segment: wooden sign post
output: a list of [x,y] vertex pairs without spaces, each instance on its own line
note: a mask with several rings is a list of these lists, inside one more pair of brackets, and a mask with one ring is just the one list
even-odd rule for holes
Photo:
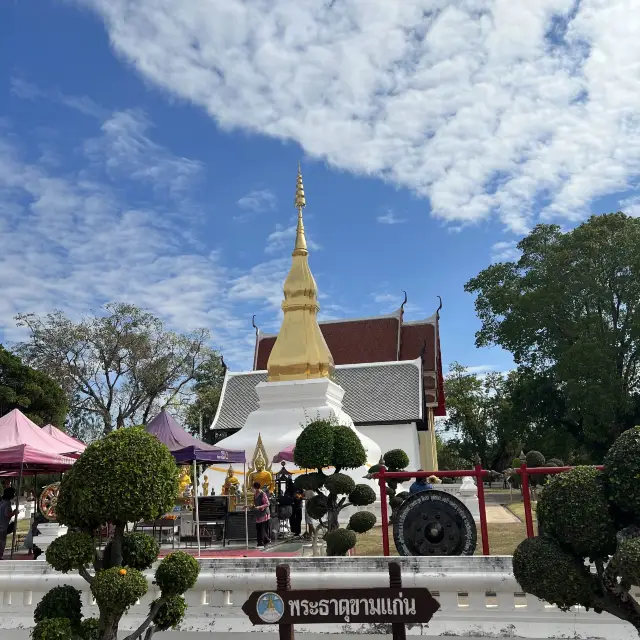
[[254,625],[278,624],[280,640],[294,640],[294,624],[321,624],[340,623],[344,624],[373,623],[391,623],[393,640],[406,640],[406,624],[428,623],[441,606],[426,588],[403,588],[400,565],[394,562],[389,564],[390,587],[385,588],[303,590],[291,590],[289,565],[279,565],[276,569],[276,591],[252,592],[242,609]]

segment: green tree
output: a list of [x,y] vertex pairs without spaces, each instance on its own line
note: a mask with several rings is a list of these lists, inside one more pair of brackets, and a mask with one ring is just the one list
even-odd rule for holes
[[445,394],[447,398],[448,417],[443,421],[443,430],[454,438],[460,457],[465,460],[474,460],[476,456],[480,457],[483,468],[502,471],[509,465],[514,455],[519,451],[521,439],[525,430],[524,425],[514,411],[510,396],[510,378],[500,373],[490,373],[483,377],[469,371],[465,366],[455,362],[449,366],[449,372],[445,381]]
[[[384,454],[379,464],[373,466],[368,469],[367,478],[371,479],[373,475],[379,471],[383,464],[386,470],[392,472],[399,472],[404,470],[409,464],[409,458],[405,451],[398,449],[392,449]],[[397,510],[409,495],[408,491],[397,492],[400,481],[393,479],[386,480],[386,489],[389,505],[391,509],[390,523],[394,523]]]
[[[98,620],[81,620],[80,596],[73,587],[56,588],[47,593],[36,608],[34,637],[71,640],[79,637],[88,640],[116,640],[120,621],[128,609],[148,592],[148,581],[143,571],[151,568],[158,556],[159,546],[155,539],[143,533],[125,533],[126,523],[158,518],[173,506],[178,492],[178,469],[168,449],[141,427],[116,431],[89,446],[62,480],[57,505],[58,520],[69,527],[68,533],[58,538],[47,548],[46,559],[53,568],[64,573],[77,570],[89,584],[100,614]],[[160,597],[154,601],[146,619],[126,640],[149,639],[155,632],[177,626],[187,608],[182,595],[195,585],[200,568],[196,560],[184,552],[175,552],[164,558],[155,571],[155,583],[160,591]],[[97,529],[107,523],[114,527],[113,536],[103,552],[97,551]]]
[[33,421],[41,426],[52,424],[63,429],[68,408],[67,399],[65,393],[55,381],[45,374],[24,364],[19,357],[11,353],[0,344],[0,416],[7,414],[14,409],[18,409]]
[[199,436],[201,423],[203,428],[203,440],[215,445],[216,435],[211,428],[220,400],[226,369],[222,357],[216,352],[211,351],[195,373],[192,389],[194,400],[187,408],[185,412],[185,425],[192,434]]
[[127,425],[144,423],[164,405],[184,403],[191,396],[191,385],[201,366],[210,360],[211,352],[206,346],[209,336],[207,330],[200,330],[188,335],[182,335],[166,330],[161,320],[133,305],[118,303],[106,305],[104,314],[92,314],[75,323],[59,311],[41,317],[33,314],[17,315],[18,325],[29,329],[29,338],[17,346],[17,352],[28,364],[60,381],[69,399],[74,420],[83,421],[92,415],[101,422],[104,434]]
[[[582,466],[550,478],[539,499],[537,513],[542,535],[523,541],[514,552],[513,573],[523,590],[564,610],[579,605],[600,613],[604,611],[629,622],[640,632],[640,605],[634,597],[633,589],[640,581],[640,487],[640,426],[623,433],[615,442],[606,455],[602,472],[593,467]],[[596,568],[594,574],[585,561],[590,560]]]
[[498,345],[512,353],[516,363],[529,382],[521,391],[526,397],[531,421],[565,431],[587,455],[598,461],[617,436],[640,421],[640,220],[621,213],[594,216],[573,230],[563,233],[558,225],[538,225],[517,245],[522,255],[518,261],[493,264],[467,283],[465,290],[477,295],[476,310],[483,325],[476,336],[477,347]]
[[443,439],[439,433],[436,433],[436,446],[437,450],[438,466],[440,470],[461,470],[472,469],[473,465],[473,460],[465,457],[462,451],[463,447],[460,441],[455,438],[451,438]]
[[[307,511],[312,518],[319,521],[320,527],[326,531],[324,539],[327,545],[327,554],[331,556],[343,556],[356,545],[356,533],[364,533],[373,527],[376,521],[375,514],[361,511],[351,515],[348,529],[339,528],[338,518],[341,511],[350,506],[366,506],[376,501],[376,495],[372,488],[364,483],[356,485],[352,478],[341,472],[346,469],[356,469],[366,464],[366,453],[358,436],[352,428],[337,424],[333,421],[319,419],[307,425],[297,439],[294,451],[294,463],[302,469],[315,469],[316,471],[298,476],[295,481],[297,487],[304,490],[313,490],[316,494],[306,505]],[[333,474],[324,474],[327,467],[333,467]]]

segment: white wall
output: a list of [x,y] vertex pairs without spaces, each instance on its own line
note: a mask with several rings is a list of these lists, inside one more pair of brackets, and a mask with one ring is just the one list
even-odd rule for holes
[[367,436],[376,442],[380,448],[383,454],[392,449],[401,449],[405,451],[409,457],[410,462],[407,470],[416,470],[420,468],[420,459],[418,435],[415,422],[411,423],[391,425],[359,425],[357,428],[362,434]]

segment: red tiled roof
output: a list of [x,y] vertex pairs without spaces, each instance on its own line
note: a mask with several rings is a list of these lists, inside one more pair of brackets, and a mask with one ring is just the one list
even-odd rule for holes
[[[425,401],[432,405],[437,402],[437,406],[434,410],[435,415],[444,415],[445,411],[439,339],[437,328],[437,319],[417,323],[403,324],[399,315],[321,323],[320,327],[336,365],[412,360],[422,357],[425,394]],[[269,357],[276,340],[276,336],[263,336],[258,340],[255,370],[266,370]],[[398,333],[400,329],[400,343],[398,346]]]

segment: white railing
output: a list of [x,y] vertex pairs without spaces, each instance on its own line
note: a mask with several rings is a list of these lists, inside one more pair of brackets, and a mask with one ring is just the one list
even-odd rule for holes
[[[388,561],[399,561],[402,567],[403,585],[407,587],[427,587],[440,602],[441,608],[428,625],[417,625],[407,630],[410,635],[439,636],[443,635],[495,637],[599,639],[612,640],[637,640],[637,634],[632,627],[606,614],[600,615],[580,609],[565,613],[529,595],[524,595],[513,577],[510,557],[434,558],[264,558],[201,560],[202,569],[196,587],[186,594],[190,609],[182,626],[183,631],[212,631],[227,634],[238,632],[276,630],[270,627],[252,627],[240,609],[251,591],[275,589],[275,570],[278,563],[290,564],[292,589],[320,589],[388,586]],[[53,571],[44,562],[4,561],[0,565],[0,628],[32,627],[34,607],[45,592],[57,585],[69,584],[83,590],[84,616],[98,615],[86,582],[75,573],[64,575]],[[123,629],[132,629],[145,617],[149,604],[158,594],[153,587],[144,599],[132,608],[122,623]],[[296,628],[301,632],[365,632],[367,627],[346,624]]]

